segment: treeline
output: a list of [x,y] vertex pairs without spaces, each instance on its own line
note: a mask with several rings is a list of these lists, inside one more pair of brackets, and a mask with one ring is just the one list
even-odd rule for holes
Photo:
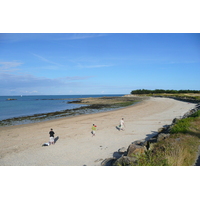
[[200,93],[200,90],[171,90],[157,89],[153,90],[141,89],[137,89],[139,90],[135,90],[131,91],[131,94],[155,94],[166,93],[170,94],[168,93],[173,94],[188,93]]

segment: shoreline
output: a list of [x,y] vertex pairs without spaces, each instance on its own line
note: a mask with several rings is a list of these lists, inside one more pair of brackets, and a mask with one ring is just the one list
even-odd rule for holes
[[[182,102],[176,100],[164,98],[150,98],[135,105],[122,108],[112,111],[75,116],[41,122],[5,127],[0,127],[0,146],[1,150],[0,157],[0,165],[3,166],[81,166],[85,165],[90,166],[100,166],[102,161],[107,158],[112,157],[115,155],[119,148],[126,147],[133,141],[142,139],[152,137],[157,133],[158,128],[171,123],[172,119],[182,115],[190,109],[194,107],[195,104]],[[42,144],[48,142],[49,138],[48,132],[52,127],[55,132],[55,137],[58,137],[56,144],[46,147],[42,147]],[[122,117],[125,118],[125,123],[126,127],[125,131],[118,131],[116,127]],[[92,138],[91,131],[91,127],[94,122],[97,126],[96,136]]]
[[108,113],[117,111],[130,108],[131,107],[136,106],[138,104],[142,104],[143,102],[142,100],[141,102],[137,102],[131,105],[124,107],[113,108],[112,110],[101,111],[99,112],[87,113],[75,115],[68,116],[57,118],[50,119],[43,121],[39,121],[30,123],[20,124],[5,126],[0,126],[0,133],[1,131],[1,130],[13,128],[13,129],[19,127],[28,127],[32,125],[35,126],[47,123],[51,123],[51,122],[53,123],[58,122],[62,120],[64,120],[76,118],[80,116],[87,116],[105,113],[105,114]]
[[82,115],[87,114],[97,113],[111,111],[125,107],[127,107],[127,102],[131,105],[133,105],[147,98],[133,97],[130,98],[126,97],[91,97],[87,98],[77,98],[67,103],[70,104],[77,104],[82,105],[81,107],[63,110],[54,111],[54,112],[41,113],[30,115],[15,117],[2,120],[0,120],[0,127],[18,125],[34,123],[47,121],[55,119],[60,119],[66,117]]

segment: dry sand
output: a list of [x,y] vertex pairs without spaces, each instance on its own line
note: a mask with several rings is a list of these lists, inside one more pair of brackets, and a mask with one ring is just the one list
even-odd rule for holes
[[[107,158],[113,157],[119,148],[125,147],[126,148],[134,141],[151,137],[157,133],[158,128],[171,123],[174,118],[182,116],[189,110],[193,108],[195,104],[183,102],[166,98],[150,98],[150,99],[129,107],[113,111],[108,112],[70,117],[44,122],[6,127],[0,127],[0,165],[3,166],[81,166],[85,165],[90,166],[100,166],[102,161]],[[42,147],[42,144],[49,141],[49,132],[50,128],[53,128],[55,132],[55,137],[60,137],[54,145],[46,146]],[[126,128],[125,131],[118,131],[116,127],[123,116]],[[94,122],[97,126],[96,136],[92,137],[91,128]]]

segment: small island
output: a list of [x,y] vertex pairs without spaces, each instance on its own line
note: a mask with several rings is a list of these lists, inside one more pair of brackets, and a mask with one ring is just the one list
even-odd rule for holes
[[16,99],[8,98],[7,101],[16,100],[18,99]]

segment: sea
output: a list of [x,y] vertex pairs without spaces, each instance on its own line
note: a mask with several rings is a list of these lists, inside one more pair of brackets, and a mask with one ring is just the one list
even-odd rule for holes
[[[117,96],[117,97],[124,96],[124,94],[107,95],[103,94],[105,95],[46,95],[16,96],[0,96],[0,125],[17,125],[21,124],[32,123],[33,121],[34,120],[26,119],[20,119],[20,117],[33,116],[37,114],[42,114],[49,113],[66,110],[71,110],[77,108],[79,108],[86,105],[77,104],[69,103],[70,102],[78,100],[80,98],[85,98],[92,97],[94,98],[106,96],[106,97]],[[58,118],[63,117],[58,115],[58,116],[52,118]],[[46,120],[51,119],[49,118],[47,119],[42,119]],[[96,109],[94,112],[98,112]],[[41,119],[38,121],[42,121],[43,120]],[[7,122],[5,121],[9,121],[9,123]]]

